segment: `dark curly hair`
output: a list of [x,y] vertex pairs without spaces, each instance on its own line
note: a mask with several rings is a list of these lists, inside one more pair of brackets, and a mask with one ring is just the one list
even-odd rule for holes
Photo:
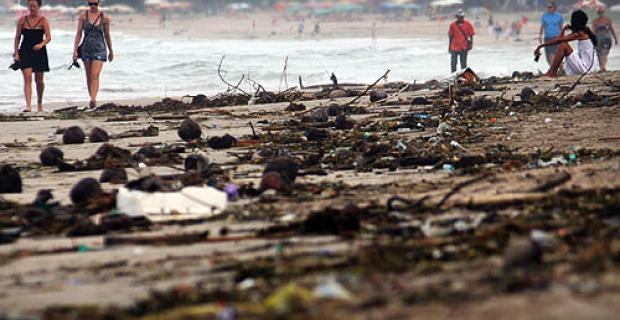
[[595,36],[587,25],[588,20],[588,16],[584,11],[580,10],[572,11],[571,18],[570,30],[574,33],[578,32],[582,32],[587,33],[594,46],[597,46],[597,37]]
[[40,8],[42,4],[42,0],[28,0],[28,2],[33,1],[37,2],[37,3]]

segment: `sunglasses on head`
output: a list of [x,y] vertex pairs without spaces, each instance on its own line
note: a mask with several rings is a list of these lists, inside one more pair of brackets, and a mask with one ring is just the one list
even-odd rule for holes
[[99,6],[99,5],[98,1],[97,3],[92,2],[88,2],[88,5],[91,6]]

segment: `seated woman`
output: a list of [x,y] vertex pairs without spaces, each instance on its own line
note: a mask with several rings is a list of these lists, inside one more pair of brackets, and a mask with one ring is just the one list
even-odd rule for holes
[[[552,62],[550,67],[545,76],[555,77],[563,61],[564,61],[564,69],[567,75],[579,75],[596,71],[599,67],[597,54],[595,48],[597,45],[597,39],[590,29],[587,25],[588,17],[586,13],[578,9],[571,14],[571,24],[564,28],[561,35],[555,39],[540,45],[536,49],[534,53],[538,57],[542,48],[546,46],[559,45],[557,53]],[[577,49],[575,52],[568,42],[577,40]],[[568,28],[573,32],[566,36],[563,34]]]

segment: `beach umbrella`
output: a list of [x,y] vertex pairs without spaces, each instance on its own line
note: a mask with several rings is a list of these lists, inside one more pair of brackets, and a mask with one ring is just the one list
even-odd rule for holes
[[273,8],[273,9],[279,12],[281,12],[285,10],[287,6],[287,3],[283,1],[281,1],[274,3]]
[[603,8],[605,5],[606,4],[601,1],[597,0],[579,0],[574,6],[575,8],[582,9],[584,8],[595,9],[602,6]]
[[431,8],[432,7],[447,7],[457,5],[461,5],[463,4],[463,0],[436,0],[430,3]]

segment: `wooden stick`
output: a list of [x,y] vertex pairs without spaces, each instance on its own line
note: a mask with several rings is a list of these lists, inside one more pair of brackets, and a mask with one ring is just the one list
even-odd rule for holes
[[379,81],[386,78],[390,71],[390,69],[389,68],[386,72],[371,85],[368,87],[360,94],[352,100],[343,106],[348,106],[354,103],[358,100],[374,87]]
[[[222,82],[223,82],[229,86],[229,91],[231,87],[233,90],[238,90],[243,93],[247,95],[251,95],[238,87],[240,86],[238,84],[237,86],[233,85],[225,80],[221,73],[221,69],[224,58],[225,60],[225,55],[223,55],[219,63],[217,73],[218,71],[218,75]],[[239,84],[242,82],[240,80]],[[243,76],[242,79],[243,81]]]

